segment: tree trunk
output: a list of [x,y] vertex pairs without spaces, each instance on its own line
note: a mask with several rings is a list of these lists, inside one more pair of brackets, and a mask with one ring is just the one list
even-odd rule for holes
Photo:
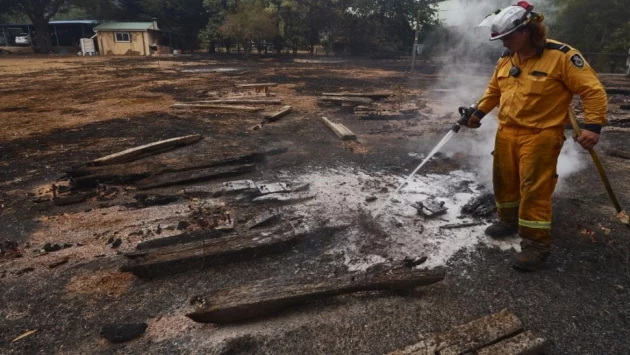
[[36,52],[41,53],[48,53],[52,50],[51,35],[49,29],[49,20],[42,14],[37,14],[33,16],[32,15],[31,20],[35,28],[36,34],[35,42],[36,46]]

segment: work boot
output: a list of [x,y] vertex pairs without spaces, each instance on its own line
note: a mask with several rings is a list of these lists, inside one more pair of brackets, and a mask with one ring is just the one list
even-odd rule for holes
[[518,232],[518,227],[509,225],[502,221],[499,221],[486,228],[485,234],[492,238],[499,239],[507,237],[514,235]]
[[522,271],[531,272],[541,270],[544,266],[546,260],[550,253],[549,251],[545,251],[534,247],[526,246],[528,247],[522,247],[522,251],[514,258],[513,264],[513,268]]

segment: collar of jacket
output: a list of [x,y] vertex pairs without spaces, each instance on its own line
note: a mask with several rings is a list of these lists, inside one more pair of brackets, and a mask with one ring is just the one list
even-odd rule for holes
[[[536,53],[535,56],[539,58],[541,57],[545,49],[546,42],[543,46],[536,49]],[[502,53],[502,57],[511,56],[512,56],[516,53],[509,51],[511,50],[506,50]]]

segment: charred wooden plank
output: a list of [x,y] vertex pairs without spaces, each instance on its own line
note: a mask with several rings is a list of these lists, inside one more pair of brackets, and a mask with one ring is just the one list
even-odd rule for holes
[[155,250],[134,252],[126,255],[131,259],[128,264],[122,267],[121,271],[131,272],[140,277],[147,278],[153,278],[221,264],[246,260],[266,255],[283,252],[295,244],[299,235],[291,231],[274,235],[253,237],[249,236],[231,236],[172,246]]
[[247,221],[246,227],[249,229],[253,229],[258,227],[267,225],[272,224],[281,219],[281,215],[278,211],[270,211],[264,212],[248,222]]
[[481,349],[475,354],[479,355],[535,355],[544,354],[547,341],[543,338],[535,336],[531,331],[526,331],[513,337],[508,338],[497,343]]
[[331,103],[341,105],[341,104],[364,105],[368,105],[374,102],[372,99],[364,97],[336,97],[325,96],[317,98],[320,103]]
[[241,164],[250,164],[263,161],[268,154],[280,154],[275,150],[271,150],[264,152],[243,154],[226,158],[189,161],[184,161],[173,164],[150,162],[122,164],[113,166],[101,167],[86,167],[74,169],[66,173],[72,177],[72,184],[74,188],[89,188],[96,187],[98,183],[110,183],[125,184],[132,183],[153,176],[158,176],[162,174],[203,169],[221,166],[225,166]]
[[87,165],[109,165],[127,162],[135,159],[148,153],[157,152],[162,152],[166,149],[170,149],[191,144],[202,139],[201,135],[197,134],[193,135],[183,136],[155,142],[132,148],[126,150],[93,160]]
[[66,172],[67,175],[74,178],[78,178],[91,175],[91,179],[103,182],[113,179],[118,178],[127,182],[132,181],[136,181],[151,175],[158,175],[164,173],[194,170],[224,165],[230,165],[260,162],[264,160],[267,155],[279,154],[275,148],[267,151],[238,154],[231,156],[218,158],[214,157],[191,160],[186,160],[170,164],[157,162],[140,162],[121,164],[115,166],[83,167],[76,168]]
[[53,200],[54,205],[59,206],[63,206],[78,203],[83,202],[92,197],[96,196],[96,193],[92,192],[88,192],[90,193],[80,193],[72,194],[65,196],[60,196],[60,197]]
[[246,104],[244,105],[251,104],[269,104],[278,105],[282,104],[282,101],[278,99],[264,99],[260,98],[256,99],[247,99],[243,98],[243,99],[237,98],[239,99],[216,99],[214,100],[200,101],[196,103],[201,104]]
[[255,98],[259,98],[276,97],[277,95],[276,93],[264,92],[259,92],[253,93],[248,93],[234,94],[230,94],[224,95],[226,94],[212,93],[207,93],[208,98],[213,99],[232,99]]
[[257,166],[254,164],[243,164],[245,165],[227,166],[222,166],[210,168],[189,171],[166,173],[153,177],[146,178],[139,182],[138,188],[142,190],[146,189],[201,182],[226,177],[234,176],[255,171]]
[[291,112],[292,108],[291,106],[285,106],[280,110],[278,111],[264,116],[264,120],[268,122],[273,122],[278,120]]
[[182,190],[183,195],[187,197],[218,197],[223,195],[238,194],[240,193],[253,195],[257,195],[259,190],[258,189],[252,180],[236,180],[222,183],[222,186],[218,188],[214,186],[195,186],[187,187]]
[[277,83],[273,83],[269,82],[271,83],[260,83],[242,84],[237,84],[236,87],[247,88],[251,88],[270,87],[276,87],[277,85]]
[[412,120],[417,118],[417,116],[412,114],[383,114],[368,113],[364,114],[358,115],[359,120]]
[[391,96],[391,94],[389,93],[359,93],[345,92],[342,92],[338,93],[322,93],[322,96],[344,97],[360,97],[369,98],[373,100],[377,100],[387,98]]
[[356,140],[356,135],[351,131],[343,125],[338,123],[334,123],[327,118],[326,117],[322,117],[322,121],[342,140],[346,141],[347,140]]
[[253,112],[257,112],[263,110],[263,108],[259,107],[246,106],[238,105],[223,105],[219,104],[197,103],[194,102],[190,103],[174,103],[171,107],[175,109],[219,109],[237,111]]
[[512,313],[505,309],[500,312],[477,319],[469,323],[459,326],[447,331],[430,336],[425,340],[401,350],[393,351],[388,355],[434,355],[439,353],[441,355],[454,355],[468,353],[473,353],[479,349],[508,337],[514,336],[522,331],[523,326],[520,320]]
[[219,230],[214,229],[210,230],[202,230],[190,232],[172,236],[155,239],[141,242],[136,245],[136,249],[145,251],[149,249],[157,248],[202,241],[216,238],[226,236],[226,232]]
[[265,195],[256,197],[251,201],[257,203],[276,202],[297,203],[306,201],[315,198],[315,194],[307,193],[274,193]]
[[126,173],[123,172],[119,173],[107,173],[96,175],[92,175],[82,176],[77,178],[73,178],[71,181],[73,189],[90,188],[95,188],[99,183],[118,184],[125,184],[140,180],[148,177],[150,174],[149,172],[133,173]]
[[282,279],[265,280],[252,283],[239,287],[221,290],[204,297],[209,303],[209,307],[187,314],[187,317],[197,322],[223,324],[271,314],[288,307],[339,295],[364,291],[383,290],[403,290],[431,284],[441,281],[445,274],[441,271],[430,271],[412,270],[405,268],[388,268],[368,273],[354,273],[327,279],[315,279],[290,283]]
[[627,152],[615,149],[607,149],[605,152],[610,156],[626,159],[630,159],[630,152]]
[[469,227],[478,226],[482,224],[481,222],[466,222],[468,223],[452,224],[448,224],[439,226],[440,229],[454,229],[465,228]]

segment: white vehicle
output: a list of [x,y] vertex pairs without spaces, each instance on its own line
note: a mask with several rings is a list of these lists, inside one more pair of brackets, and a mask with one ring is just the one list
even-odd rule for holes
[[15,39],[15,43],[18,45],[30,45],[31,43],[31,36],[27,33],[20,33]]

